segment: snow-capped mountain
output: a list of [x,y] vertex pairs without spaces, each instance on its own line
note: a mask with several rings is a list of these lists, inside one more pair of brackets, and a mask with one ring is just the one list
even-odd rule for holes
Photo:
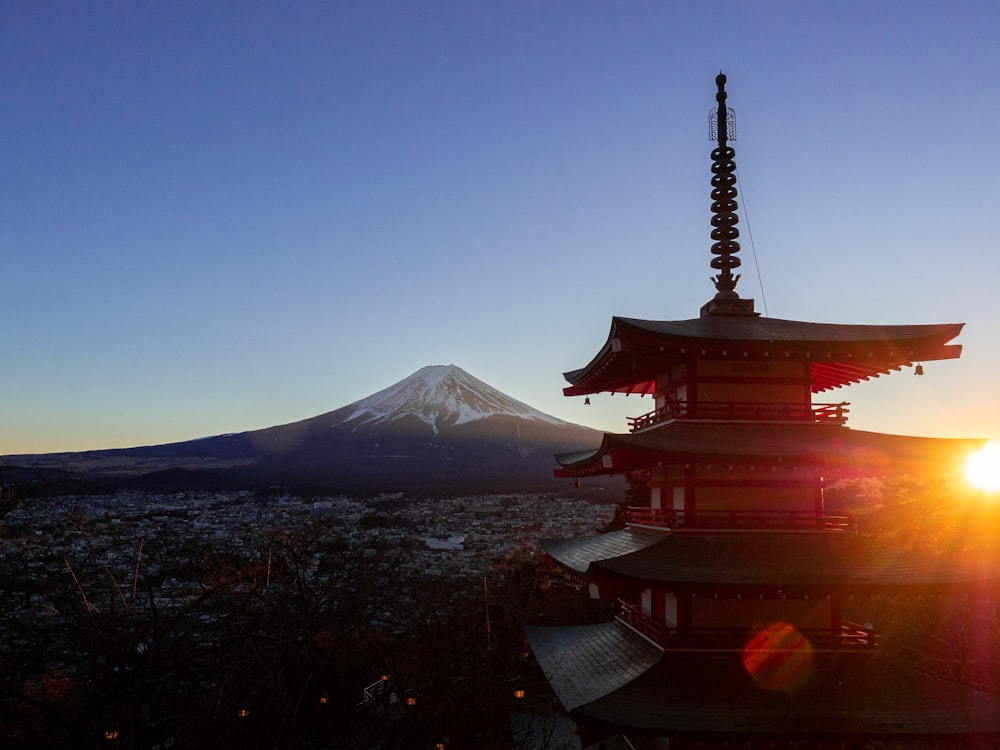
[[156,446],[32,457],[32,465],[72,465],[89,477],[112,484],[155,476],[158,489],[184,489],[184,482],[201,488],[216,482],[230,486],[255,487],[286,486],[336,492],[416,491],[424,493],[550,491],[567,490],[568,482],[553,479],[554,453],[597,448],[603,436],[600,432],[552,417],[508,396],[454,365],[424,367],[401,381],[360,400],[312,418],[263,429]]
[[385,423],[411,416],[428,425],[436,435],[441,429],[496,416],[507,416],[565,426],[571,424],[544,413],[510,397],[454,365],[435,365],[424,367],[398,383],[349,405],[351,412],[340,424],[351,425],[352,429]]

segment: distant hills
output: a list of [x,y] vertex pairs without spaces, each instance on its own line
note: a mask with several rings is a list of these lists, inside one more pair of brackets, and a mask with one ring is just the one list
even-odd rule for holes
[[128,488],[163,492],[187,490],[284,487],[297,492],[337,492],[367,494],[402,491],[417,494],[536,492],[580,492],[585,495],[620,498],[622,482],[607,479],[576,491],[570,481],[553,479],[554,453],[594,448],[601,442],[602,432],[554,418],[510,397],[454,365],[424,367],[398,383],[351,404],[302,421],[251,431],[154,446],[82,452],[7,457],[13,466],[70,467],[91,485],[112,489]]

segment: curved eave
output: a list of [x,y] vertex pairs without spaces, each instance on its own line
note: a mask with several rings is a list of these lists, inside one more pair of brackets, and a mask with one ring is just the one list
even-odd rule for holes
[[958,358],[962,346],[948,343],[962,332],[963,324],[877,326],[822,324],[756,317],[704,318],[682,321],[649,321],[615,317],[607,340],[595,357],[583,368],[563,374],[570,384],[563,392],[568,396],[605,392],[645,395],[653,391],[656,376],[669,366],[695,356],[716,359],[809,361],[814,393],[885,375],[915,363]]
[[[797,735],[834,743],[840,738],[976,737],[980,740],[1000,734],[1000,705],[993,694],[938,679],[886,663],[873,655],[816,654],[811,658],[783,665],[785,677],[795,677],[793,690],[763,690],[743,666],[739,654],[667,653],[653,666],[615,690],[573,709],[575,715],[627,731],[644,730],[675,737],[734,738],[778,736],[788,740]],[[567,678],[556,672],[548,677],[559,695]]]
[[538,662],[564,707],[569,710],[602,699],[627,685],[656,665],[661,655],[661,650],[620,622],[613,622],[571,627],[525,627],[525,635]]
[[622,529],[598,535],[556,540],[546,540],[542,542],[543,550],[563,569],[585,578],[592,566],[597,562],[628,555],[653,546],[662,540],[662,535],[639,532],[631,529]]
[[701,463],[723,462],[745,465],[815,466],[865,474],[913,470],[947,472],[957,470],[970,455],[984,446],[986,439],[929,438],[860,431],[841,426],[827,425],[710,424],[694,422],[674,422],[656,430],[627,434],[605,433],[600,446],[592,451],[555,455],[559,467],[554,476],[568,478],[621,473],[647,468],[660,463]]
[[810,534],[747,531],[736,534],[655,534],[626,528],[601,535],[543,542],[544,551],[564,570],[599,586],[603,593],[630,591],[651,586],[680,591],[707,591],[735,594],[743,591],[780,590],[788,595],[817,594],[849,592],[864,595],[913,592],[940,593],[996,591],[1000,585],[1000,561],[983,554],[935,555],[889,549],[873,538],[836,533]]
[[656,543],[616,556],[592,560],[584,578],[602,581],[609,590],[626,590],[654,586],[678,592],[691,591],[735,594],[743,591],[780,590],[787,596],[839,593],[866,595],[914,592],[927,593],[951,593],[995,591],[1000,583],[1000,563],[984,554],[938,555],[890,549],[873,538],[834,533],[805,535],[792,533],[743,532],[739,534],[662,534]]

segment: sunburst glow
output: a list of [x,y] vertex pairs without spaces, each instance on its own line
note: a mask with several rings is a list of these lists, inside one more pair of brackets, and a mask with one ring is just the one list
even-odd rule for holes
[[993,443],[989,443],[983,448],[971,456],[966,463],[965,472],[968,482],[976,488],[989,492],[1000,492],[1000,448]]

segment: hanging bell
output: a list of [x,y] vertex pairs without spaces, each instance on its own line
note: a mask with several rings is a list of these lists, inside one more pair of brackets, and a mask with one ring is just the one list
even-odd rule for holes
[[590,405],[591,403],[589,396],[587,397],[585,397],[584,404],[585,405]]

